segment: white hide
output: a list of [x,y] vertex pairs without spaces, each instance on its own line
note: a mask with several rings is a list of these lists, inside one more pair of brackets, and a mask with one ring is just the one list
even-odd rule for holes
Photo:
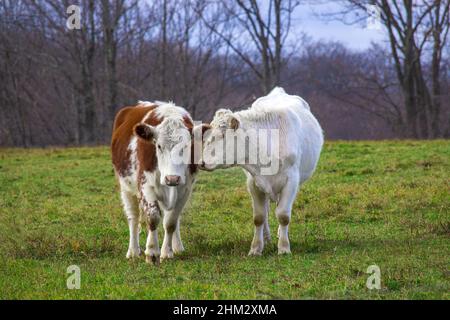
[[[290,221],[292,206],[299,188],[302,184],[312,176],[318,162],[324,140],[322,130],[318,122],[311,112],[308,104],[300,97],[287,94],[282,88],[277,87],[267,95],[256,100],[249,109],[233,113],[229,110],[221,109],[217,111],[211,125],[213,131],[229,129],[232,117],[238,121],[240,130],[245,131],[257,129],[278,129],[279,135],[279,153],[272,156],[280,161],[279,169],[276,174],[266,175],[261,174],[261,166],[257,164],[234,164],[243,168],[247,176],[248,189],[252,196],[255,227],[255,233],[249,255],[261,255],[264,245],[264,238],[270,239],[268,220],[269,200],[277,202],[276,213],[279,223],[278,237],[279,235],[278,250],[279,254],[290,253],[290,247],[288,235],[288,226]],[[204,151],[222,141],[205,138]],[[207,163],[205,169],[210,170],[226,166]]]

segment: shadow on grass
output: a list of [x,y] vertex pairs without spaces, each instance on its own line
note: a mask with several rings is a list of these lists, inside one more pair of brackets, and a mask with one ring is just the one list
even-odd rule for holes
[[[416,239],[325,239],[319,239],[304,241],[291,241],[291,250],[293,255],[311,254],[332,253],[343,250],[354,251],[361,251],[369,249],[381,249],[386,250],[390,248],[404,249],[423,245],[425,238],[418,238]],[[190,246],[189,254],[184,255],[184,259],[188,259],[194,257],[198,254],[202,256],[222,255],[231,256],[247,256],[250,249],[251,239],[236,238],[232,240],[211,242],[203,241],[197,242]],[[266,244],[263,252],[263,256],[278,256],[277,241],[276,237],[270,243]]]
[[[16,258],[26,258],[40,260],[51,258],[73,257],[90,259],[106,257],[116,257],[121,260],[126,253],[127,243],[120,243],[110,238],[86,239],[80,239],[38,235],[26,237],[22,243],[9,243],[7,252],[9,257]],[[311,239],[296,241],[291,241],[291,250],[293,255],[333,253],[337,251],[360,251],[370,249],[381,249],[386,250],[399,249],[404,250],[423,245],[424,236],[412,239]],[[193,239],[187,239],[185,252],[176,258],[180,260],[188,260],[215,256],[240,257],[246,257],[250,249],[252,238],[237,237],[233,239],[228,238],[222,239],[210,239],[203,236],[198,236]],[[271,242],[265,245],[263,256],[277,256],[277,238],[273,238]]]

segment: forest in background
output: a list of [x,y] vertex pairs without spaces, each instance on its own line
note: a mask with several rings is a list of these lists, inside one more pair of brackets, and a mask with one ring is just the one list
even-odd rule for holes
[[[109,143],[113,117],[121,107],[134,104],[139,100],[170,100],[187,109],[195,120],[210,121],[216,109],[225,107],[237,110],[250,106],[254,99],[268,92],[276,85],[284,87],[288,93],[302,96],[309,104],[322,125],[327,139],[449,138],[450,134],[450,69],[449,20],[450,0],[397,1],[379,0],[362,1],[339,0],[342,10],[326,16],[322,19],[339,19],[346,23],[362,23],[368,17],[367,4],[376,5],[380,12],[381,23],[386,34],[386,43],[374,43],[368,50],[353,50],[336,41],[317,41],[295,28],[292,15],[313,1],[305,0],[161,0],[149,1],[127,0],[0,0],[0,146],[94,145]],[[73,4],[80,7],[81,28],[72,30],[66,25],[70,15],[66,9]]]

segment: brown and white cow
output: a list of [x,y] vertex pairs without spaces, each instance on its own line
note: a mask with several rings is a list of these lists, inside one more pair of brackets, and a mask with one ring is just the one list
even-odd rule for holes
[[[147,262],[159,263],[159,258],[164,259],[173,258],[174,254],[184,250],[180,235],[180,214],[191,193],[197,168],[191,161],[191,137],[193,125],[192,119],[186,110],[171,103],[159,102],[139,102],[137,106],[122,108],[116,116],[113,129],[112,142],[112,160],[119,183],[123,205],[128,221],[130,235],[129,248],[126,257],[133,258],[140,255],[139,238],[140,221],[145,220],[147,224],[148,234],[145,253]],[[163,212],[164,239],[160,252],[157,228],[161,218],[161,208]]]

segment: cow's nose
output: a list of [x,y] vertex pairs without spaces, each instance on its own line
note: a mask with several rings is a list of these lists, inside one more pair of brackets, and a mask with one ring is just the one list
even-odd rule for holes
[[165,181],[166,185],[171,186],[177,186],[179,184],[180,180],[180,176],[174,175],[169,175],[165,176]]

